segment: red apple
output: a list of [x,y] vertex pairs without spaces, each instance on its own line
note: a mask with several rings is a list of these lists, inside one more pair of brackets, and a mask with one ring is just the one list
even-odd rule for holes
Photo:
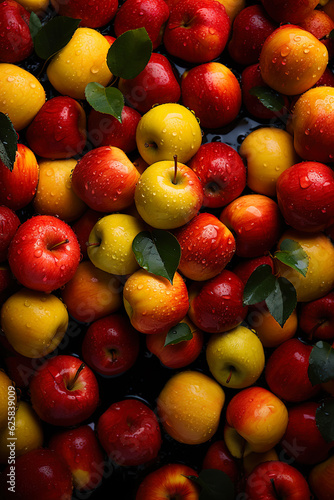
[[170,62],[164,55],[157,53],[152,53],[151,57],[146,66],[134,79],[126,79],[120,78],[118,88],[123,94],[127,102],[138,111],[143,114],[149,111],[155,105],[170,102],[178,102],[180,98],[181,92],[180,86],[174,70]]
[[50,292],[64,285],[74,276],[80,260],[80,248],[74,232],[65,222],[53,216],[36,215],[23,223],[17,230],[8,250],[8,262],[13,273],[23,286],[39,291]]
[[99,399],[99,390],[97,381],[92,371],[82,363],[82,361],[76,357],[67,355],[58,355],[47,360],[40,370],[37,371],[30,383],[29,387],[32,405],[36,412],[42,420],[50,424],[60,426],[70,426],[79,424],[90,417],[96,409]]
[[103,213],[88,209],[81,217],[74,222],[71,226],[77,237],[80,247],[82,257],[82,261],[88,259],[87,250],[87,246],[89,238],[90,233],[98,220],[103,217]]
[[161,433],[157,417],[154,413],[147,405],[136,399],[127,399],[113,404],[102,414],[97,423],[97,430],[98,438],[103,447],[111,460],[115,463],[122,466],[135,466],[147,463],[157,458],[161,445]]
[[85,362],[96,372],[105,376],[112,376],[121,374],[130,369],[134,364],[139,353],[139,334],[131,325],[127,317],[119,314],[112,314],[96,321],[90,325],[84,337],[82,344],[82,355]]
[[233,269],[233,271],[243,282],[245,286],[247,282],[252,273],[256,270],[255,269],[261,265],[269,265],[274,273],[274,269],[273,258],[268,255],[264,256],[248,259],[239,260],[237,264]]
[[211,444],[205,454],[202,466],[202,469],[217,469],[222,471],[228,475],[233,483],[236,483],[238,476],[238,467],[236,459],[232,456],[223,440],[219,440]]
[[93,109],[92,110],[89,115],[88,122],[88,132],[90,140],[95,147],[104,146],[113,146],[123,150],[126,154],[130,153],[136,149],[136,129],[141,116],[136,110],[131,108],[128,106],[124,106],[121,115],[122,122],[120,123],[116,118],[111,115],[101,113]]
[[279,23],[297,23],[297,24],[301,21],[314,10],[318,3],[318,0],[261,0],[262,3],[265,9],[272,18]]
[[304,303],[301,306],[299,318],[299,327],[307,336],[308,340],[313,340],[317,339],[326,341],[334,339],[334,292],[331,292],[326,295],[316,300]]
[[50,99],[42,106],[27,129],[26,136],[29,145],[36,155],[46,158],[53,159],[58,159],[69,158],[82,153],[86,144],[86,115],[82,106],[73,98],[66,96],[58,96]]
[[313,34],[316,38],[322,41],[326,46],[329,53],[329,60],[333,57],[334,53],[334,49],[333,40],[328,36],[334,28],[334,22],[329,15],[327,15],[323,10],[315,9],[306,17],[299,24],[299,26]]
[[92,490],[99,486],[103,477],[104,458],[102,450],[93,430],[88,425],[84,425],[72,430],[68,430],[52,435],[49,444],[49,448],[62,458],[71,471],[73,479],[74,486],[77,491],[84,492],[88,490]]
[[202,63],[210,61],[214,59],[220,55],[225,47],[230,33],[230,20],[223,5],[218,2],[213,2],[210,0],[180,0],[176,5],[172,7],[168,21],[165,29],[163,41],[166,49],[169,54],[191,63]]
[[190,306],[188,314],[192,322],[201,329],[206,332],[212,333],[228,331],[240,324],[245,317],[247,312],[247,307],[243,306],[243,292],[244,286],[241,280],[232,272],[224,269],[220,274],[208,281],[198,284],[192,284],[189,289],[189,296]]
[[203,188],[204,197],[203,202],[204,207],[214,208],[223,207],[238,197],[243,191],[246,186],[246,168],[239,154],[232,147],[220,142],[213,142],[202,144],[197,152],[187,164],[196,174],[199,178]]
[[270,198],[266,196],[258,194],[249,194],[237,198],[224,208],[220,216],[220,220],[234,233],[236,241],[236,255],[249,258],[262,256],[272,248],[278,240],[282,229],[282,223],[280,211],[276,202]]
[[91,0],[88,2],[83,2],[80,0],[51,0],[51,4],[59,15],[64,16],[81,19],[80,26],[83,26],[91,28],[95,28],[100,27],[110,22],[115,15],[118,7],[118,0]]
[[313,346],[304,343],[296,338],[292,338],[278,346],[267,360],[265,371],[265,378],[270,390],[283,400],[290,402],[299,402],[304,401],[318,394],[319,390],[319,385],[312,386],[308,376],[309,357]]
[[0,206],[0,262],[7,261],[7,254],[9,245],[17,229],[20,224],[20,220],[14,211],[9,208],[5,206]]
[[30,13],[18,2],[11,0],[7,0],[0,3],[0,30],[1,34],[0,41],[0,62],[11,63],[17,63],[28,57],[33,52],[33,44],[29,28]]

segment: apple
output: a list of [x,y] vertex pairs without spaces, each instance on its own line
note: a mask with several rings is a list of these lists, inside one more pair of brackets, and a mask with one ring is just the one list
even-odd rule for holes
[[44,364],[35,374],[30,383],[29,387],[32,405],[34,409],[41,419],[50,424],[60,426],[72,426],[81,423],[92,415],[96,409],[99,401],[99,388],[98,383],[94,374],[89,367],[85,366],[79,358],[69,355],[58,355],[47,360]]
[[334,454],[326,460],[314,466],[311,470],[308,477],[308,481],[312,491],[316,496],[317,500],[332,500],[334,493],[334,483],[333,479],[334,463]]
[[49,449],[55,452],[58,456],[62,458],[71,471],[73,479],[73,484],[75,489],[80,492],[86,492],[95,489],[100,485],[103,476],[102,472],[104,463],[104,458],[102,450],[93,430],[87,425],[83,425],[74,429],[62,431],[52,435],[49,441]]
[[98,112],[92,108],[88,118],[88,131],[89,139],[95,147],[104,146],[112,146],[121,149],[124,153],[128,154],[132,152],[136,149],[136,129],[141,117],[140,113],[131,107],[124,105],[121,115],[121,124],[114,116]]
[[312,346],[304,343],[295,337],[286,341],[277,347],[267,360],[265,371],[265,378],[270,390],[280,398],[290,402],[301,402],[313,397],[319,393],[320,385],[312,386],[308,376],[309,357],[312,350]]
[[82,342],[82,355],[84,360],[95,372],[105,376],[114,376],[124,373],[134,365],[139,353],[139,334],[131,325],[127,317],[119,314],[113,314],[94,321],[89,327],[86,332]]
[[41,215],[35,215],[20,225],[11,242],[8,252],[8,262],[13,273],[23,286],[39,291],[50,292],[62,286],[74,276],[80,260],[80,248],[74,232],[65,222],[53,216]]
[[231,21],[231,23],[233,22],[237,14],[244,8],[246,3],[245,0],[219,0],[225,8],[226,11]]
[[33,44],[29,28],[30,13],[25,8],[15,1],[11,0],[7,0],[4,2],[0,3],[0,30],[3,35],[0,39],[0,61],[8,63],[16,63],[21,61],[28,57],[33,51]]
[[190,279],[198,281],[204,281],[212,278],[218,275],[227,265],[233,257],[235,250],[235,240],[233,235],[227,227],[215,216],[209,213],[204,212],[194,216],[192,220],[174,231],[174,235],[177,239],[181,248],[181,257],[178,269],[185,276]]
[[187,313],[189,306],[189,301],[187,288],[183,279],[177,271],[174,275],[172,283],[166,278],[150,273],[143,269],[139,269],[128,277],[124,285],[123,294],[123,300],[125,309],[134,328],[143,333],[150,334],[166,333],[183,319]]
[[165,103],[154,107],[144,114],[138,124],[136,132],[136,141],[138,150],[144,161],[150,165],[163,160],[172,161],[175,155],[180,163],[186,163],[198,150],[201,144],[202,138],[200,126],[195,116],[191,111],[181,104],[169,103]]
[[[29,386],[30,381],[36,370],[40,365],[44,363],[44,358],[31,358],[24,356],[20,354],[16,351],[14,349],[5,337],[4,338],[12,352],[6,356],[5,361],[6,369],[10,377],[13,381],[16,388],[23,389]],[[4,340],[1,340],[2,345]],[[7,345],[4,347],[7,348]]]
[[0,481],[0,492],[2,500],[8,500],[13,499],[13,493],[16,500],[45,500],[47,495],[48,500],[71,500],[73,487],[71,473],[69,468],[57,454],[51,450],[39,448],[39,449],[32,450],[17,458],[15,462],[15,466],[9,464],[2,473]]
[[206,442],[212,438],[218,428],[221,413],[225,400],[225,395],[223,390],[217,382],[203,373],[191,370],[179,372],[171,377],[164,386],[157,399],[157,412],[164,429],[172,438],[181,443],[192,445],[198,444]]
[[110,22],[115,15],[118,7],[118,0],[93,0],[83,3],[79,0],[51,0],[51,4],[58,14],[62,16],[73,17],[71,18],[81,19],[80,26],[86,26],[91,28],[95,28],[103,26]]
[[310,341],[317,339],[326,341],[334,339],[334,292],[331,292],[326,295],[318,299],[302,304],[301,306],[299,318],[299,326]]
[[54,295],[25,288],[22,288],[7,299],[2,306],[1,311],[1,327],[5,334],[7,339],[13,348],[21,355],[31,358],[38,358],[46,355],[55,350],[62,340],[66,332],[68,324],[68,314],[65,306],[61,300]]
[[236,460],[230,453],[226,445],[223,440],[219,440],[212,443],[207,450],[204,457],[202,465],[202,470],[209,469],[215,469],[220,470],[227,474],[230,478],[233,483],[236,483],[238,478],[238,465]]
[[172,7],[166,26],[163,39],[164,46],[168,53],[190,63],[202,63],[210,61],[216,58],[221,54],[227,43],[230,32],[230,20],[223,5],[218,2],[213,3],[209,0],[180,0],[176,5]]
[[61,290],[61,297],[69,313],[75,320],[86,323],[90,323],[115,312],[121,307],[122,303],[122,294],[121,296],[122,287],[118,277],[99,269],[90,261],[85,261],[80,263],[74,276]]
[[[9,416],[8,411],[9,405],[14,411],[17,403],[17,395],[14,387],[13,387],[11,379],[8,376],[3,370],[0,370],[0,391],[1,401],[6,402],[0,406],[0,429],[1,431],[7,427],[8,423],[8,418]],[[14,415],[10,415],[11,417]]]
[[218,128],[223,127],[231,123],[237,116],[240,110],[242,98],[240,85],[234,73],[226,66],[218,62],[206,62],[208,63],[198,65],[185,71],[182,76],[181,85],[182,101],[185,106],[193,111],[199,120],[202,127],[207,128]]
[[245,492],[248,500],[274,500],[278,498],[283,498],[287,500],[307,500],[311,498],[311,494],[306,480],[299,470],[289,464],[279,461],[270,461],[259,464],[248,477]]
[[138,111],[143,114],[149,111],[154,105],[168,103],[176,103],[180,100],[181,91],[176,72],[166,56],[153,52],[145,68],[133,79],[119,78],[118,88],[123,94],[127,102]]
[[245,286],[251,274],[255,271],[255,269],[261,265],[269,265],[274,273],[274,267],[273,258],[269,255],[265,255],[260,257],[239,259],[237,263],[233,268],[233,272],[240,278]]
[[88,208],[71,226],[77,237],[79,243],[83,261],[88,259],[87,249],[87,245],[89,238],[90,233],[96,223],[102,216],[107,214],[99,212]]
[[259,303],[261,304],[253,306],[251,311],[247,317],[247,321],[250,327],[254,329],[261,342],[264,347],[269,348],[275,347],[294,337],[297,331],[299,324],[297,312],[295,308],[282,327],[273,317],[265,304]]
[[244,457],[242,462],[244,475],[246,479],[255,468],[258,465],[264,462],[274,461],[279,460],[277,453],[273,447],[272,449],[268,451],[263,453],[259,453],[253,452],[248,455]]
[[202,205],[203,197],[203,192],[201,183],[196,174],[188,167],[177,160],[175,155],[174,160],[159,161],[148,166],[141,176],[136,186],[134,196],[135,204],[139,214],[145,222],[155,228],[164,229],[173,229],[182,226],[191,220],[198,212]]
[[114,212],[122,210],[128,207],[132,204],[136,184],[139,178],[139,173],[127,156],[122,150],[114,146],[101,146],[90,151],[80,158],[75,167],[72,174],[72,187],[74,191],[91,209],[102,212]]
[[51,215],[59,218],[66,222],[70,222],[79,218],[83,213],[87,207],[85,203],[76,195],[72,188],[71,180],[72,172],[77,162],[75,159],[63,159],[59,160],[39,160],[39,180],[36,193],[33,201],[33,205],[35,212],[41,215]]
[[247,313],[247,307],[243,305],[243,292],[244,286],[241,280],[232,272],[228,270],[223,270],[220,274],[210,280],[200,283],[193,283],[189,289],[189,317],[194,324],[205,332],[214,333],[225,332],[239,325],[245,317]]
[[254,331],[241,325],[224,333],[218,333],[211,335],[206,347],[206,359],[211,373],[214,377],[222,386],[237,389],[248,387],[256,382],[260,376],[264,368],[265,362],[265,356],[263,347],[261,342]]
[[219,142],[211,142],[201,145],[197,152],[187,164],[196,174],[199,178],[203,188],[204,197],[203,202],[203,207],[214,208],[223,207],[235,199],[240,196],[246,186],[246,168],[240,156],[235,149],[225,143]]
[[30,12],[34,12],[39,16],[43,16],[47,10],[47,9],[49,5],[49,1],[47,0],[19,0],[18,3],[19,3],[23,6]]
[[252,452],[262,453],[268,451],[279,443],[286,429],[288,421],[288,410],[281,400],[271,392],[263,387],[253,386],[241,390],[235,394],[227,405],[226,414],[226,422],[224,430],[224,440],[230,452],[234,457],[239,458],[245,457]]
[[261,0],[262,3],[265,9],[268,13],[276,22],[281,23],[298,23],[304,20],[305,17],[311,13],[318,4],[318,0],[284,0],[282,3],[282,0]]
[[324,11],[316,9],[314,10],[299,23],[300,27],[312,33],[316,38],[320,40],[326,45],[329,55],[329,60],[331,60],[333,56],[333,48],[332,40],[328,36],[330,32],[334,29],[334,22]]
[[147,405],[140,401],[135,399],[127,399],[112,404],[100,417],[97,423],[97,436],[104,449],[113,463],[123,466],[136,466],[148,463],[156,459],[158,455],[161,445],[161,433],[158,420],[155,414]]
[[34,197],[38,182],[39,174],[39,167],[34,153],[26,146],[18,143],[15,162],[11,172],[0,159],[0,203],[15,211],[20,209],[29,204]]
[[140,484],[136,494],[136,500],[147,500],[148,497],[152,500],[159,500],[162,498],[177,498],[180,500],[198,500],[198,486],[186,476],[198,476],[197,472],[192,468],[184,464],[170,463],[169,464],[161,466],[157,469],[147,474]]
[[152,42],[153,50],[159,46],[162,40],[164,28],[169,16],[169,9],[166,2],[163,0],[126,0],[120,7],[117,12],[114,22],[114,28],[116,37],[118,37],[130,29],[145,28]]
[[88,256],[92,263],[98,268],[106,272],[117,275],[125,275],[130,274],[137,270],[139,266],[132,249],[132,244],[135,237],[141,232],[145,230],[145,226],[142,221],[131,215],[116,213],[102,217],[94,226],[90,234],[88,244]]
[[17,229],[21,222],[19,218],[14,211],[4,205],[0,207],[0,262],[7,261],[7,254],[9,245]]

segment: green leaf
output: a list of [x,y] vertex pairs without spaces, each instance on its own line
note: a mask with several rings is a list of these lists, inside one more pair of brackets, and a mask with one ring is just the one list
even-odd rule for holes
[[295,308],[297,304],[297,298],[296,291],[294,287],[290,281],[283,277],[278,277],[280,278],[275,278],[275,285],[273,290],[268,296],[265,300],[267,306],[270,313],[279,324],[282,327],[291,314]]
[[185,323],[179,323],[168,331],[165,341],[164,346],[177,344],[183,341],[191,340],[193,337],[193,335],[189,326]]
[[309,379],[313,385],[324,382],[334,379],[334,350],[328,342],[318,341],[312,349],[309,360],[308,375]]
[[334,39],[334,29],[333,30],[332,29],[328,35],[329,40],[330,39]]
[[279,260],[290,267],[294,269],[300,273],[305,277],[307,273],[309,261],[309,257],[302,247],[298,242],[291,239],[286,238],[282,242],[280,246],[280,250],[276,251],[274,256]]
[[152,50],[152,43],[145,28],[140,28],[138,29],[130,30],[117,37],[116,39],[109,49],[107,56],[107,65],[114,76],[120,77],[126,79],[131,79],[136,77],[146,66],[151,56]]
[[186,477],[200,486],[201,490],[199,496],[199,500],[235,500],[235,489],[232,481],[228,475],[222,471],[217,469],[205,469],[200,472],[199,476],[186,476]]
[[68,44],[82,19],[75,19],[64,16],[56,16],[45,24],[37,33],[34,40],[35,53],[41,58],[47,60]]
[[277,111],[275,112],[281,111],[284,106],[284,97],[274,90],[268,87],[261,86],[257,86],[250,89],[249,93],[257,97],[264,106],[268,109],[272,111]]
[[7,168],[12,171],[15,163],[17,148],[17,134],[13,125],[11,121],[7,115],[1,112],[0,113],[0,159]]
[[133,241],[132,248],[137,261],[141,267],[152,273],[166,278],[172,283],[175,272],[178,267],[181,255],[181,249],[179,244],[174,235],[167,231],[159,229],[155,229],[152,231],[143,231],[136,236]]
[[33,42],[37,34],[42,27],[42,24],[38,16],[33,12],[31,12],[29,22],[29,29]]
[[276,277],[272,274],[272,270],[270,266],[266,264],[264,264],[257,267],[253,272],[249,278],[244,288],[243,299],[244,305],[250,305],[255,304],[262,301],[266,299],[270,293],[274,290]]
[[334,441],[334,398],[328,398],[316,409],[316,424],[319,430],[326,442],[330,442]]
[[120,123],[122,122],[121,118],[122,112],[124,105],[124,99],[123,95],[117,88],[111,87],[106,88],[100,84],[95,82],[91,82],[86,85],[85,91],[85,96],[89,104],[97,111],[114,116]]

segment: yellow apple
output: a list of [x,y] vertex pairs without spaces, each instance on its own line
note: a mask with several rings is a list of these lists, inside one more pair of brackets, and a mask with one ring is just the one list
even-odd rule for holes
[[17,401],[17,397],[16,392],[10,379],[4,371],[0,370],[0,402],[1,400],[0,407],[0,430],[7,426],[8,422],[8,416],[9,418],[8,412],[10,407],[10,410],[15,409]]
[[17,3],[21,4],[24,8],[30,12],[34,12],[40,14],[44,13],[47,9],[49,5],[49,0],[17,0]]
[[259,453],[253,452],[243,458],[243,470],[245,475],[248,476],[252,472],[255,467],[261,463],[269,461],[275,461],[279,460],[278,454],[274,448],[268,451],[263,453]]

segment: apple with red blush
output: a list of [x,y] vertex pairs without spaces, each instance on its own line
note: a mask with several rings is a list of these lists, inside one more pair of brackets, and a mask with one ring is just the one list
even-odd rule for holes
[[88,2],[83,2],[80,0],[50,0],[53,7],[59,15],[77,19],[81,19],[80,26],[82,27],[97,28],[105,25],[113,19],[116,13],[118,6],[118,0],[91,0]]
[[233,271],[243,282],[245,286],[247,282],[252,273],[261,265],[269,265],[274,273],[274,269],[273,258],[269,255],[264,255],[264,256],[247,259],[239,259],[237,264],[233,269]]
[[299,326],[306,336],[308,340],[322,340],[329,341],[334,339],[334,293],[333,291],[318,299],[304,303],[301,306],[299,317]]
[[122,466],[136,466],[152,462],[157,458],[162,443],[161,438],[161,433],[157,417],[148,405],[137,399],[127,399],[114,403],[101,415],[97,423],[97,432],[98,438],[104,449],[113,463]]
[[14,211],[6,206],[0,206],[0,262],[3,262],[7,260],[7,254],[9,245],[17,229],[21,222],[19,218]]
[[70,158],[83,152],[86,144],[86,115],[84,110],[79,102],[68,96],[57,96],[46,101],[36,115],[33,120],[27,128],[26,137],[29,145],[36,155],[50,159],[59,159]]
[[0,62],[11,63],[16,63],[22,61],[32,53],[33,49],[33,43],[29,28],[30,14],[21,4],[13,0],[7,0],[0,3],[0,30],[1,34],[0,41]]
[[318,4],[318,0],[261,0],[262,4],[269,15],[271,17],[278,23],[288,23],[297,24],[304,20],[315,8]]
[[58,355],[47,360],[37,372],[31,380],[29,386],[32,406],[40,418],[47,423],[57,426],[73,426],[83,422],[93,414],[97,407],[99,400],[99,387],[95,376],[91,369],[84,364],[79,358],[69,355]]
[[89,238],[89,236],[96,222],[106,214],[90,209],[87,209],[81,217],[74,222],[71,226],[76,235],[80,248],[82,257],[81,260],[88,260],[87,249],[87,245]]
[[223,440],[219,440],[212,443],[207,450],[204,457],[202,465],[202,469],[215,469],[220,470],[228,475],[233,483],[236,483],[239,474],[238,469],[238,464],[235,458],[232,456]]
[[334,21],[323,11],[319,9],[314,10],[306,17],[299,23],[299,26],[313,34],[315,37],[323,42],[327,49],[329,54],[329,60],[333,57],[334,53],[334,49],[333,40],[328,36],[334,28]]

